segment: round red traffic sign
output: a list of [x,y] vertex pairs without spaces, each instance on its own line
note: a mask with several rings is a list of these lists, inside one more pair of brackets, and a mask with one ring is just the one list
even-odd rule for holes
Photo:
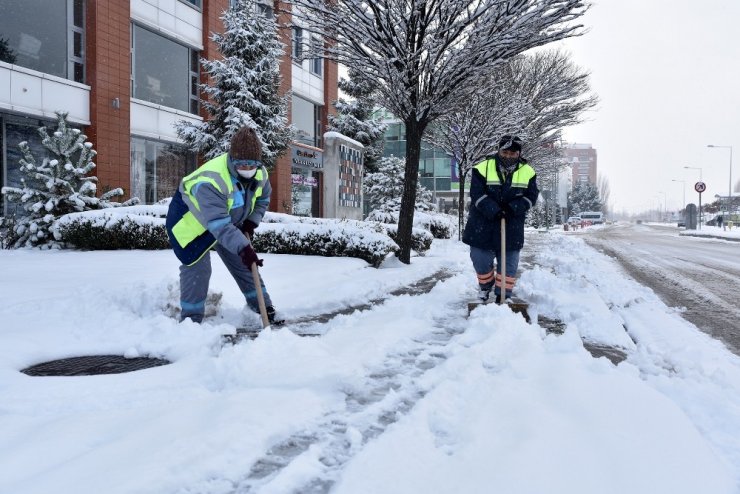
[[695,183],[695,185],[694,187],[696,192],[701,193],[705,191],[706,189],[706,185],[705,183],[700,181],[700,182]]

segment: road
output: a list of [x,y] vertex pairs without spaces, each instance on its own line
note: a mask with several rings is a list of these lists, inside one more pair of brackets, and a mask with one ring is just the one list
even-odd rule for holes
[[640,283],[653,289],[668,306],[687,308],[681,315],[703,331],[722,341],[735,353],[740,355],[740,243],[722,240],[683,236],[678,235],[679,230],[675,226],[639,225],[616,224],[600,229],[585,230],[582,237],[590,245],[618,260],[627,272]]

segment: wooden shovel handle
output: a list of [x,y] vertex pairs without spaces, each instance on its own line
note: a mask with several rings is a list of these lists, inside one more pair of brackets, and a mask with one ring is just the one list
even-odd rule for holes
[[257,295],[259,309],[263,325],[263,328],[268,328],[270,325],[266,310],[266,307],[259,274],[258,270],[258,266],[256,262],[251,265],[251,270],[256,291]]

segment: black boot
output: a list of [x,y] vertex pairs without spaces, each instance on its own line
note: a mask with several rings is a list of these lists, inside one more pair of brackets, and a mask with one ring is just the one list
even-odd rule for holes
[[285,319],[278,319],[276,315],[276,309],[272,306],[268,306],[266,309],[268,320],[271,326],[280,326],[285,323]]

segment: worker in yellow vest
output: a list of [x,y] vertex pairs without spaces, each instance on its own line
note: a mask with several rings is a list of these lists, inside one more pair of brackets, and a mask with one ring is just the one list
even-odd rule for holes
[[[471,201],[468,219],[463,235],[463,242],[470,246],[470,256],[477,275],[479,298],[483,301],[487,301],[493,288],[497,301],[501,292],[501,286],[505,286],[505,298],[511,298],[515,283],[520,251],[524,244],[524,226],[526,213],[536,202],[539,192],[537,187],[535,171],[521,155],[522,141],[518,136],[505,135],[500,139],[497,153],[487,157],[472,168],[470,192]],[[501,218],[505,218],[506,252],[506,280],[501,279]],[[497,270],[493,268],[496,259]]]
[[[211,272],[210,250],[215,250],[234,278],[245,297],[247,305],[255,312],[259,311],[256,288],[250,271],[253,264],[263,266],[263,260],[258,258],[250,240],[269,206],[271,190],[267,171],[262,163],[262,144],[254,130],[243,126],[231,138],[229,152],[212,159],[184,178],[170,203],[166,223],[170,243],[181,264],[180,271],[181,321],[188,318],[197,323],[202,323]],[[265,286],[261,280],[268,318],[271,324],[279,324],[283,321],[276,320],[276,312]]]

